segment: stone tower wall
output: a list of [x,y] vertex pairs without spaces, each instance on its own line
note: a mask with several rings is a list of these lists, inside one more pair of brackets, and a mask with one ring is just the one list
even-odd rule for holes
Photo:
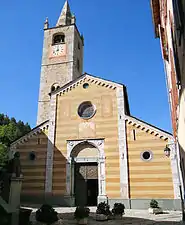
[[[81,38],[75,24],[67,26],[63,26],[47,29],[44,32],[44,37],[43,52],[41,70],[40,83],[39,100],[38,105],[37,126],[48,119],[48,113],[50,101],[50,97],[49,93],[51,92],[51,88],[54,83],[61,87],[67,83],[71,81],[82,74],[83,68],[83,44]],[[57,57],[52,57],[51,54],[53,35],[58,33],[63,33],[65,36],[66,53],[65,56]],[[77,63],[78,59],[80,67],[78,71]]]

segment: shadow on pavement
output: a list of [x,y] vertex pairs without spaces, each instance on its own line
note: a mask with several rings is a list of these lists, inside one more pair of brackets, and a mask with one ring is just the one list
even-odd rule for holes
[[[146,219],[142,218],[134,217],[123,216],[123,219],[119,220],[110,220],[102,222],[103,221],[97,221],[95,220],[96,216],[96,213],[90,213],[89,219],[88,221],[88,225],[103,224],[107,225],[105,224],[114,225],[112,224],[121,225],[127,225],[131,224],[138,225],[148,225],[152,224],[159,225],[179,225],[183,223],[179,221],[174,221],[175,218],[179,219],[180,221],[180,218],[169,216],[170,215],[166,215],[170,213],[165,213],[163,218],[162,218],[157,215],[155,217],[154,215],[152,216],[156,218]],[[76,221],[74,219],[74,213],[72,212],[68,213],[59,213],[59,216],[62,220],[63,218],[63,225],[65,225],[72,224],[70,225],[76,224]],[[32,213],[32,221],[34,221],[35,215],[35,213]]]

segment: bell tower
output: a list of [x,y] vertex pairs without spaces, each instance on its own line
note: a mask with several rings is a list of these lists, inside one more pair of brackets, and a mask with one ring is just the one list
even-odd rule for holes
[[63,86],[74,79],[78,77],[82,74],[83,70],[83,48],[84,44],[82,35],[80,35],[78,30],[76,26],[76,21],[75,17],[71,12],[68,1],[66,0],[62,10],[55,27],[49,27],[48,19],[46,19],[44,26],[44,38],[42,60],[40,80],[40,85],[38,105],[37,124],[38,125],[44,122],[48,119],[48,114],[50,98],[50,93],[58,88]]

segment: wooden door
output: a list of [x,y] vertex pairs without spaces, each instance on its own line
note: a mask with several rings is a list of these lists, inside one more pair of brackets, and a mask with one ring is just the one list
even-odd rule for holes
[[88,199],[88,188],[87,181],[91,179],[98,179],[98,168],[97,163],[76,163],[75,166],[75,185],[74,190],[75,188],[75,193],[76,205],[79,206],[83,206],[87,205]]

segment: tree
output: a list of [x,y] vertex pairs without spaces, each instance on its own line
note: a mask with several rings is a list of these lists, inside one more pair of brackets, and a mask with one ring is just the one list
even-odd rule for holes
[[24,122],[19,120],[18,123],[15,118],[12,117],[11,120],[7,115],[1,114],[0,115],[0,164],[4,164],[3,163],[7,158],[6,159],[8,152],[8,148],[12,142],[29,132],[31,129],[28,123],[24,124]]
[[8,150],[6,146],[7,145],[5,145],[1,143],[0,144],[0,167],[4,166],[5,163],[8,159]]

